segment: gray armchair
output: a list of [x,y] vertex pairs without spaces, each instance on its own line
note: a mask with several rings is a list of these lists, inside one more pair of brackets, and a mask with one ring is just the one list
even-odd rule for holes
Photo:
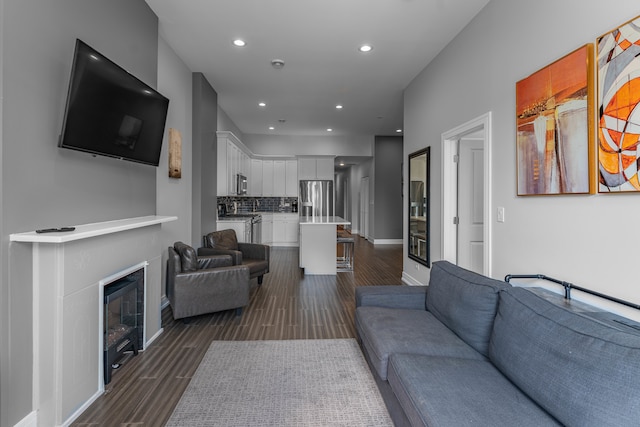
[[249,267],[250,273],[250,278],[257,277],[259,286],[263,283],[263,275],[269,272],[270,247],[266,245],[251,243],[238,242],[235,231],[232,229],[211,232],[203,237],[203,247],[198,249],[198,256],[217,255],[232,255],[234,265],[245,265]]
[[176,242],[173,247],[168,247],[167,274],[167,296],[171,305],[174,319],[185,318],[202,314],[232,309],[236,309],[236,314],[240,315],[243,307],[248,304],[250,286],[249,267],[240,265],[234,267],[231,255],[198,256],[193,248],[181,242]]

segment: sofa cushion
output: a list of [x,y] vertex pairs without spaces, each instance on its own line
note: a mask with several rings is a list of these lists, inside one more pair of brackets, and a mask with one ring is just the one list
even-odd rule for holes
[[192,272],[198,270],[198,261],[196,251],[191,246],[187,245],[182,242],[174,242],[174,248],[180,257],[182,272]]
[[204,236],[204,246],[208,248],[222,249],[233,250],[238,250],[238,243],[236,234],[234,229],[226,229],[219,231],[211,232]]
[[502,289],[510,287],[507,283],[492,279],[464,269],[446,261],[433,262],[426,300],[426,308],[439,320],[477,351],[486,356],[488,355],[488,344],[499,298],[497,293]]
[[478,359],[485,359],[482,355],[466,344],[431,314],[424,310],[413,310],[393,309],[381,307],[358,307],[356,311],[356,327],[367,357],[371,365],[381,379],[387,380],[387,364],[390,353],[410,353]]
[[637,426],[640,421],[640,334],[624,327],[614,328],[604,323],[555,304],[523,288],[513,288],[501,292],[499,306],[490,343],[490,357],[492,362],[515,384],[550,413],[567,426]]
[[527,427],[556,426],[560,424],[510,382],[488,361],[427,356],[412,354],[394,354],[389,358],[388,379],[390,385],[412,426],[510,426]]

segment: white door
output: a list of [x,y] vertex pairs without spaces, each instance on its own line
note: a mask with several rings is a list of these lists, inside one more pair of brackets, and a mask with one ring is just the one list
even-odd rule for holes
[[463,137],[459,142],[458,157],[459,155],[458,169],[458,266],[483,274],[484,258],[483,252],[484,242],[483,234],[484,228],[484,153],[483,149],[484,143],[483,138]]
[[360,192],[360,235],[368,239],[369,237],[369,177],[363,177],[361,181]]
[[[442,134],[442,259],[461,265],[465,264],[468,268],[491,277],[491,173],[491,150],[492,144],[491,111],[452,129]],[[458,176],[458,164],[455,160],[459,154],[458,143],[466,144],[471,140],[482,140],[483,150],[472,155],[464,149],[463,154],[464,176]],[[480,223],[482,230],[482,239],[477,239],[472,230],[462,232],[465,243],[460,243],[458,237],[458,224],[465,222],[469,224]],[[468,207],[458,207],[459,192],[469,191],[469,196],[463,196]],[[457,216],[466,210],[468,212],[466,221]],[[468,256],[465,261],[462,249],[463,245]],[[466,180],[466,184],[458,184],[458,178]],[[477,220],[478,212],[482,212],[482,221]],[[479,158],[482,158],[482,167],[478,166]],[[482,175],[483,179],[478,179],[477,175]],[[482,198],[482,204],[477,198]]]

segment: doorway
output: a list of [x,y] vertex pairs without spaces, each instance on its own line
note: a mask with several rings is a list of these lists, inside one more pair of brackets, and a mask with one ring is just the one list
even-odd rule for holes
[[361,231],[360,235],[368,240],[370,239],[369,232],[369,177],[364,177],[361,179],[360,192],[360,198],[359,202],[360,208],[360,227]]
[[491,176],[491,113],[489,112],[442,134],[443,172],[443,203],[442,207],[443,229],[442,251],[443,259],[484,275],[491,276]]

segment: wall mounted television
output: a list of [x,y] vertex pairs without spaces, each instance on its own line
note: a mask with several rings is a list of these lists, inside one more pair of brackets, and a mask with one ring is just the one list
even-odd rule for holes
[[78,39],[76,43],[62,130],[58,145],[59,147],[82,151],[150,165],[158,166],[160,156],[169,100],[152,88],[83,42]]

